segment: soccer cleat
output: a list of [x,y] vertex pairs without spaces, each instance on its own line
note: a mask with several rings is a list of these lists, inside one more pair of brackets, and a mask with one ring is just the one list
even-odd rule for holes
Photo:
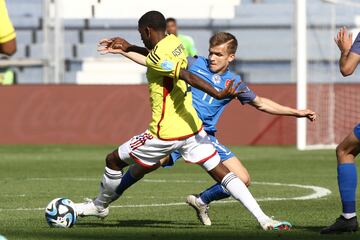
[[281,231],[285,230],[289,230],[293,227],[292,226],[289,222],[285,221],[278,221],[271,218],[268,219],[268,220],[262,223],[260,223],[260,225],[265,231],[270,230]]
[[340,217],[336,219],[335,223],[327,227],[323,228],[320,232],[322,234],[337,234],[345,232],[356,232],[358,229],[358,223],[357,218],[356,216],[349,219],[344,218],[342,215]]
[[99,218],[104,219],[109,213],[109,208],[102,208],[95,205],[93,199],[90,199],[86,198],[84,203],[76,203],[75,205],[76,211],[78,216],[83,217],[91,216],[95,216]]
[[195,195],[189,195],[188,197],[187,195],[186,203],[192,207],[196,210],[197,216],[200,221],[203,225],[209,226],[211,225],[211,221],[209,217],[208,212],[209,206],[207,205],[202,205],[198,203],[197,198],[199,196]]

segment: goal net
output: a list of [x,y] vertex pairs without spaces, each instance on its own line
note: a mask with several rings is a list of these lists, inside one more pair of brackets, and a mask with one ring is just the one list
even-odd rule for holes
[[[317,0],[315,1],[307,1],[306,8],[306,56],[306,81],[305,92],[298,91],[298,101],[305,101],[306,107],[317,112],[318,118],[314,124],[308,121],[298,122],[298,149],[317,149],[334,148],[346,136],[352,131],[354,125],[360,121],[360,69],[354,72],[353,76],[343,77],[340,73],[338,63],[340,52],[335,44],[334,39],[338,31],[341,26],[347,26],[353,33],[353,41],[359,31],[357,24],[360,14],[360,2],[356,1]],[[305,125],[301,129],[301,123]],[[295,20],[293,24],[297,24]]]

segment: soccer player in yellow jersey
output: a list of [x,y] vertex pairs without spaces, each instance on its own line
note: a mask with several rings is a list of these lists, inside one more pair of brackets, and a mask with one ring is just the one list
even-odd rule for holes
[[16,51],[16,36],[14,28],[9,18],[6,6],[6,4],[5,0],[0,0],[0,53],[10,56],[14,54]]
[[[271,219],[263,212],[256,201],[246,189],[246,185],[233,173],[228,170],[220,161],[220,157],[202,127],[201,122],[192,106],[192,98],[187,86],[189,84],[201,90],[218,99],[236,96],[235,90],[232,86],[232,82],[222,90],[218,92],[207,82],[185,70],[187,63],[183,47],[179,39],[173,35],[165,35],[166,24],[164,16],[159,12],[150,10],[139,19],[138,26],[142,41],[147,49],[135,47],[140,52],[147,56],[146,60],[152,115],[149,129],[143,133],[132,138],[106,157],[106,163],[105,172],[102,179],[98,196],[93,200],[88,200],[84,203],[76,204],[76,210],[79,216],[95,216],[103,218],[109,214],[109,204],[119,198],[126,189],[143,177],[144,172],[149,172],[160,165],[160,161],[174,150],[178,150],[187,162],[199,164],[236,199],[245,204],[257,218],[264,229],[282,229],[282,223]],[[130,170],[123,176],[122,169],[130,164]]]

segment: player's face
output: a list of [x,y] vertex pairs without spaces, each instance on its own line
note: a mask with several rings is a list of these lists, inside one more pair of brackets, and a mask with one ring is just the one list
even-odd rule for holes
[[209,57],[208,55],[209,63],[209,67],[212,72],[217,73],[224,73],[227,69],[231,61],[233,61],[235,57],[235,55],[231,53],[228,53],[227,48],[227,43],[222,44],[217,46],[213,46],[209,48]]
[[177,26],[175,22],[171,21],[169,21],[168,23],[167,21],[166,27],[166,31],[168,34],[172,34],[177,35]]
[[141,36],[141,38],[144,44],[147,49],[151,49],[153,48],[151,42],[151,36],[150,31],[151,31],[149,27],[139,27],[138,30]]

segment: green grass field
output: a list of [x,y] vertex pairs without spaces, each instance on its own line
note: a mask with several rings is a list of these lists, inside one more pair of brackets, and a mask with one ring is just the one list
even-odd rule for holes
[[[49,228],[44,219],[44,209],[49,201],[57,197],[67,197],[78,203],[86,197],[96,196],[101,175],[102,177],[105,155],[116,147],[112,146],[0,146],[0,233],[10,239],[167,239],[330,239],[360,239],[360,233],[331,236],[321,236],[318,232],[322,227],[331,223],[340,213],[341,209],[337,187],[335,154],[333,150],[298,152],[294,147],[233,147],[232,149],[243,161],[250,173],[253,183],[250,189],[266,213],[278,219],[290,221],[295,227],[289,232],[265,232],[260,229],[256,221],[239,203],[231,201],[212,204],[210,210],[213,225],[209,227],[200,225],[193,210],[183,203],[186,196],[191,193],[196,193],[213,184],[213,180],[198,166],[180,162],[172,169],[161,169],[148,175],[140,182],[128,190],[110,209],[110,215],[103,221],[93,218],[82,218],[72,229],[59,229]],[[314,190],[296,186],[289,186],[285,184],[313,185],[329,189],[333,193],[320,199],[300,200],[291,199],[314,194]],[[277,186],[271,183],[284,183]],[[356,201],[360,201],[359,193]]]

